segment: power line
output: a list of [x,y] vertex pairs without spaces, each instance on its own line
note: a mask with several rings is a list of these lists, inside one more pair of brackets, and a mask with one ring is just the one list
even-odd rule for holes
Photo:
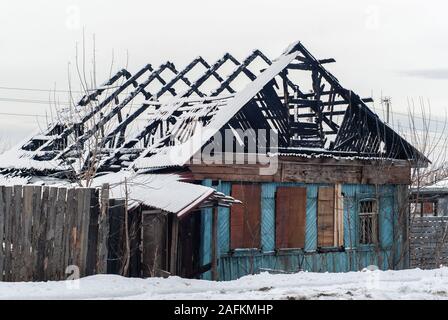
[[83,91],[77,90],[68,90],[52,89],[32,88],[16,87],[12,87],[0,86],[0,90],[4,90],[23,91],[37,92],[58,93],[80,93],[84,94],[88,92],[99,90],[105,90],[118,88],[121,86],[117,85],[115,86],[111,86],[95,88],[90,88]]
[[[0,89],[9,90],[27,91],[44,92],[48,92],[52,93],[56,92],[65,93],[86,93],[83,91],[55,90],[48,89],[30,88],[14,87],[10,87],[0,86]],[[0,101],[7,102],[30,103],[41,104],[56,103],[55,101],[50,101],[35,99],[28,99],[5,97],[0,97]],[[448,124],[448,118],[445,118],[445,120],[430,119],[431,114],[429,114],[427,118],[419,115],[395,111],[389,111],[390,114],[398,115],[408,117],[412,117],[428,121],[429,123],[434,122],[440,123],[444,123]],[[63,101],[58,101],[57,103],[70,104],[69,102]],[[86,91],[94,91],[100,88],[93,88]],[[118,88],[114,86],[109,88]],[[395,121],[392,119],[392,123]]]
[[50,89],[33,88],[13,87],[8,87],[0,86],[0,89],[5,90],[25,91],[40,92],[47,92],[52,93],[56,92],[61,93],[84,93],[81,91],[77,91],[71,90],[73,91],[68,90]]
[[16,116],[33,117],[43,117],[47,118],[47,116],[42,114],[35,114],[19,113],[6,113],[0,112],[0,115],[12,116]]
[[[0,102],[13,102],[17,103],[38,104],[43,104],[47,105],[51,104],[58,105],[56,104],[70,105],[71,103],[64,101],[43,100],[35,99],[9,98],[11,97],[0,97]],[[437,133],[441,133],[440,131],[426,130],[425,129],[411,128],[409,125],[397,123],[397,121],[392,121],[391,126],[397,129],[406,129],[418,131],[422,132]],[[0,113],[1,115],[12,116],[28,116],[47,117],[44,115],[34,114],[30,114],[22,113],[24,114],[12,113]],[[412,116],[421,119],[425,119],[423,116],[413,115],[395,111],[390,111],[391,114],[401,115],[407,117]],[[440,120],[432,119],[428,120],[429,123],[433,122],[437,123],[441,123],[448,126],[448,118],[445,118],[445,120]],[[14,89],[27,90],[39,90],[46,91],[43,89],[17,88],[16,88]],[[11,87],[0,87],[0,89],[5,88],[13,88]],[[135,108],[135,106],[131,106],[128,108]]]
[[5,102],[16,102],[21,103],[40,104],[69,104],[69,102],[63,101],[57,101],[57,102],[50,100],[45,101],[45,100],[30,99],[12,98],[8,98],[0,97],[0,101]]

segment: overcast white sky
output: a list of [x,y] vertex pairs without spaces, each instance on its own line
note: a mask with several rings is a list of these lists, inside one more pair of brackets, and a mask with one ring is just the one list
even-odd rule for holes
[[[95,33],[97,57],[100,72],[98,82],[106,81],[106,74],[100,74],[109,67],[114,49],[116,69],[126,63],[126,50],[129,56],[129,70],[133,72],[148,62],[156,66],[168,58],[180,68],[200,54],[211,63],[228,50],[240,60],[258,47],[272,59],[279,55],[289,43],[300,39],[317,58],[335,58],[338,63],[331,65],[331,70],[344,86],[364,96],[374,96],[377,100],[381,94],[391,96],[394,110],[400,112],[406,111],[408,98],[423,97],[431,102],[432,110],[440,119],[445,117],[448,76],[448,25],[446,1],[412,1],[408,0],[386,1],[303,1],[231,0],[223,1],[201,0],[128,1],[20,0],[1,0],[0,5],[0,87],[52,89],[56,83],[58,89],[67,89],[67,63],[75,58],[75,42],[82,40],[83,27],[88,43]],[[5,101],[15,99],[49,100],[48,92],[0,89],[0,137],[10,143],[15,143],[38,128],[36,117],[9,115],[3,113],[45,114],[46,105]]]

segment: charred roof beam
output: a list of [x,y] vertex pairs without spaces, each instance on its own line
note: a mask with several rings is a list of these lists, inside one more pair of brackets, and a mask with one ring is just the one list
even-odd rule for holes
[[[289,69],[296,70],[312,70],[316,67],[311,64],[306,62],[301,62],[303,63],[289,64],[287,68]],[[327,58],[329,59],[321,59],[317,61],[321,64],[325,64],[332,63],[336,62],[336,60],[332,58]]]
[[[173,72],[178,74],[159,90],[154,96],[155,100],[159,99],[164,93],[171,90],[172,86],[176,83],[181,80],[189,86],[191,87],[191,83],[185,76],[188,72],[192,70],[197,64],[201,63],[204,67],[209,68],[209,66],[205,60],[201,56],[195,59],[179,73],[174,66],[167,65],[167,67]],[[125,119],[117,125],[117,127],[107,136],[104,139],[103,145],[107,144],[108,142],[112,140],[114,136],[124,129],[134,120],[146,110],[150,106],[146,103],[144,103]],[[195,90],[201,97],[205,95],[197,89]],[[117,146],[118,148],[121,144],[121,141]],[[175,92],[170,92],[174,95],[175,95]]]
[[[239,63],[234,57],[229,54],[229,58],[238,66],[230,76],[223,82],[221,84],[216,90],[212,92],[211,96],[216,96],[218,95],[227,88],[229,87],[231,82],[234,81],[243,71],[247,76],[247,67],[258,57],[260,57],[261,52],[258,50],[256,50],[244,60],[243,63]],[[254,80],[255,79],[250,76],[248,76],[250,80]]]
[[[376,127],[382,127],[376,132],[389,149],[401,149],[403,153],[400,157],[419,162],[429,162],[429,160],[419,151],[395,132],[392,128],[384,124],[374,112],[370,110],[361,98],[350,90],[345,89],[333,75],[325,69],[313,55],[299,42],[295,46],[292,50],[298,50],[307,60],[307,62],[315,66],[326,80],[335,90],[340,96],[346,100],[349,106],[346,110],[346,114],[341,127],[347,124],[348,120],[353,112],[360,112],[369,117]],[[342,138],[340,130],[336,139],[335,144],[339,144]],[[390,138],[395,137],[398,141]]]
[[106,115],[101,117],[100,121],[97,123],[89,130],[80,137],[78,139],[76,143],[66,148],[56,159],[63,157],[69,152],[75,149],[79,145],[81,145],[96,133],[100,129],[110,120],[131,101],[140,93],[145,92],[145,97],[147,96],[151,97],[150,93],[143,90],[153,81],[160,78],[160,74],[165,70],[169,68],[170,62],[167,62],[159,67],[156,71],[152,72],[146,80],[138,86],[136,90],[132,91],[123,101],[121,104],[115,107]]
[[[151,65],[147,64],[146,66],[141,69],[113,92],[113,93],[95,107],[95,108],[85,115],[81,121],[81,123],[85,123],[106,106],[111,102],[115,100],[119,94],[125,90],[128,86],[136,82],[136,80],[146,72],[149,71],[151,72],[153,70]],[[76,130],[78,124],[74,124],[67,127],[59,134],[57,138],[48,141],[40,147],[37,151],[43,151],[51,149],[51,147],[62,142],[71,134]]]
[[127,79],[128,79],[132,76],[126,69],[122,69],[119,71],[106,82],[104,83],[92,93],[87,95],[83,96],[77,104],[81,106],[85,106],[89,103],[97,98],[103,91],[108,90],[105,87],[113,85],[113,84],[123,76]]
[[[206,81],[213,75],[221,84],[224,81],[222,77],[217,73],[217,70],[225,63],[231,59],[231,55],[227,52],[222,58],[217,61],[210,67],[206,71],[200,78],[196,80],[194,84],[191,86],[189,90],[184,93],[181,97],[188,97],[194,92]],[[236,92],[229,86],[228,87],[229,92],[234,93]]]
[[[182,80],[188,87],[192,88],[192,85],[188,78],[186,78],[186,74],[192,70],[196,65],[200,63],[201,64],[206,68],[210,68],[209,64],[201,57],[197,57],[199,58],[194,59],[191,63],[180,72],[179,73],[175,72],[177,74],[169,83],[159,90],[159,91],[156,95],[157,99],[161,96],[167,91],[171,90],[172,87],[180,80]],[[193,92],[196,92],[200,97],[204,97],[204,94],[197,88],[193,88]],[[170,92],[174,95],[173,96],[175,95],[175,91]]]

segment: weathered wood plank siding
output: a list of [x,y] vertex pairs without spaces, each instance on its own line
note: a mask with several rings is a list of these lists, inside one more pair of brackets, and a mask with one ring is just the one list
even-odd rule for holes
[[[66,279],[65,271],[68,266],[73,265],[78,267],[82,276],[96,273],[97,265],[104,265],[107,255],[102,248],[101,255],[97,255],[98,239],[98,230],[105,225],[97,223],[101,204],[98,195],[98,190],[89,188],[59,188],[55,187],[26,185],[12,187],[0,186],[0,281],[38,281]],[[108,237],[103,236],[100,241],[108,243]],[[108,244],[102,244],[106,249]]]
[[[396,243],[402,241],[403,228],[399,228],[397,203],[398,193],[407,191],[399,185],[384,185],[380,186],[361,184],[342,184],[341,189],[344,196],[343,205],[343,244],[344,250],[335,250],[335,252],[320,252],[318,248],[317,205],[319,187],[328,187],[332,184],[282,183],[270,182],[261,184],[261,247],[257,250],[241,250],[231,251],[229,243],[229,209],[225,208],[220,209],[218,232],[218,267],[220,280],[232,280],[252,272],[257,273],[264,270],[291,272],[302,270],[318,272],[339,272],[359,270],[370,265],[377,265],[381,270],[406,268],[409,262],[404,257],[405,246]],[[277,250],[275,240],[275,200],[276,190],[280,187],[293,187],[306,187],[306,207],[305,242],[304,249]],[[358,206],[359,201],[366,198],[377,198],[379,207],[378,218],[379,240],[378,245],[359,245]],[[201,264],[205,265],[210,262],[211,234],[211,211],[207,209],[202,212]],[[228,194],[231,188],[232,182],[219,181],[216,190]],[[203,279],[211,279],[210,271],[203,275]],[[205,180],[204,184],[212,185],[210,180]]]
[[189,168],[195,180],[205,180],[210,179],[218,181],[259,182],[274,182],[281,183],[285,182],[306,183],[310,184],[317,183],[342,184],[391,185],[401,184],[406,185],[410,184],[410,167],[408,163],[396,161],[398,163],[387,165],[386,164],[380,165],[371,160],[360,161],[348,160],[350,161],[331,159],[333,158],[309,159],[301,159],[298,157],[291,157],[287,158],[282,157],[273,160],[278,161],[278,167],[274,175],[260,175],[260,170],[263,166],[259,164],[241,164],[237,166],[229,164],[223,164],[219,165],[215,164],[206,165],[202,164],[190,164]]

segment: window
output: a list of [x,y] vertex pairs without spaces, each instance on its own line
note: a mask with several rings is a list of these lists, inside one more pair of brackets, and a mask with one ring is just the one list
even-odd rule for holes
[[420,216],[422,212],[422,202],[411,202],[410,205],[410,211],[412,218],[415,215]]
[[438,216],[438,210],[437,201],[423,200],[424,201],[415,202],[411,202],[410,205],[410,210],[411,216]]
[[259,184],[237,184],[232,185],[231,196],[242,201],[242,204],[235,204],[231,207],[230,222],[230,245],[231,249],[246,248],[260,248],[261,209],[261,188]]
[[318,187],[317,211],[318,247],[338,247],[343,246],[343,199],[340,185],[334,185],[336,186],[324,187]]
[[373,199],[359,201],[359,240],[360,244],[376,244],[378,241],[378,218],[377,201]]
[[306,188],[300,187],[278,187],[276,193],[275,238],[276,248],[280,249],[285,248],[304,248],[305,240],[306,207]]
[[423,215],[428,216],[437,216],[437,202],[430,201],[426,201],[424,202],[423,203]]

